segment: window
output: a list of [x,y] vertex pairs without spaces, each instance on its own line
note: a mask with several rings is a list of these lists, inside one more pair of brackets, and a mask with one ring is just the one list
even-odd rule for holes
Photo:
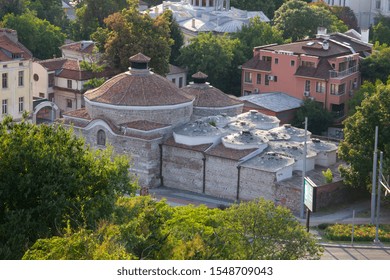
[[268,87],[269,83],[269,75],[266,74],[265,77],[265,85],[267,85]]
[[23,86],[24,84],[24,71],[19,71],[18,74],[18,86]]
[[341,95],[345,93],[345,84],[340,84],[338,88],[338,94]]
[[105,146],[106,144],[106,135],[104,131],[103,130],[99,130],[97,133],[97,145]]
[[70,99],[66,99],[67,104],[67,108],[72,108],[72,100]]
[[179,77],[179,88],[183,87],[183,77]]
[[316,92],[319,93],[324,93],[325,91],[325,83],[323,82],[316,82]]
[[38,74],[34,74],[33,77],[34,81],[39,81],[39,77]]
[[381,10],[381,0],[377,0],[375,4],[375,8],[379,10],[380,8]]
[[315,67],[315,63],[313,62],[306,61],[302,61],[301,65],[305,67],[309,67],[314,68]]
[[278,64],[278,58],[275,58],[275,64]]
[[39,92],[39,97],[41,98],[45,98],[45,93]]
[[274,76],[273,81],[276,82],[277,82],[278,77],[276,76]]
[[67,80],[67,88],[70,88],[71,90],[72,86],[72,80]]
[[347,68],[347,62],[341,62],[343,63],[339,63],[339,72],[345,71]]
[[261,74],[257,74],[257,84],[261,84]]
[[2,114],[6,114],[8,113],[7,108],[8,103],[7,99],[3,100],[2,101]]
[[176,79],[174,78],[173,77],[172,81],[175,85],[176,83]]
[[2,76],[2,88],[8,88],[8,73],[3,73]]
[[336,85],[335,84],[331,84],[330,91],[331,94],[336,94]]
[[306,80],[305,83],[305,91],[309,91],[310,93],[310,84],[311,84],[310,80]]
[[252,83],[252,73],[250,72],[245,72],[244,77],[245,75],[244,79],[245,83]]
[[292,67],[295,66],[295,62],[296,61],[292,60],[291,59],[290,64]]
[[272,61],[272,57],[268,56],[263,56],[262,59],[264,61],[271,62]]
[[24,110],[24,97],[19,97],[19,112],[23,112]]
[[48,76],[48,87],[53,87],[54,85],[54,73],[50,74]]

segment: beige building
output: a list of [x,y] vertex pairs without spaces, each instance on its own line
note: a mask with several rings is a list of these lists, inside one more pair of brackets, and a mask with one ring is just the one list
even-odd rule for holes
[[30,78],[31,74],[32,55],[30,51],[19,42],[18,43],[17,33],[15,30],[5,29],[1,28],[0,31],[0,72],[1,76],[0,99],[1,104],[0,115],[0,121],[6,115],[12,116],[14,120],[20,120],[22,117],[24,112],[30,112],[32,109],[32,99]]

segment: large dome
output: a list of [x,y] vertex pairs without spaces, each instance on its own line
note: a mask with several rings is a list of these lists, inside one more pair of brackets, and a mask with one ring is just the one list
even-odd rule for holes
[[138,120],[145,120],[162,123],[175,125],[184,121],[188,121],[192,113],[192,105],[193,101],[192,97],[186,95],[170,81],[165,78],[150,71],[147,65],[150,59],[140,53],[130,58],[131,66],[127,72],[115,76],[107,81],[98,88],[87,91],[84,96],[86,102],[86,106],[92,118],[98,117],[102,115],[107,116],[113,121],[117,123]]

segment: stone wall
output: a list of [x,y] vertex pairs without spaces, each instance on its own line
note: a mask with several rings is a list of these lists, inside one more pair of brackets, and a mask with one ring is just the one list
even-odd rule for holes
[[164,185],[174,188],[200,193],[203,191],[203,153],[187,149],[163,145],[163,161],[162,170]]
[[234,117],[242,113],[243,107],[244,106],[236,106],[238,107],[228,108],[208,108],[194,107],[193,111],[193,115],[192,119],[196,119],[204,117],[220,115],[225,114],[228,116]]
[[158,123],[167,124],[172,124],[173,126],[177,126],[183,124],[188,123],[192,114],[192,103],[182,104],[181,103],[181,107],[175,108],[177,107],[172,106],[172,108],[160,109],[160,108],[144,110],[134,110],[122,109],[119,107],[112,108],[108,107],[101,107],[93,105],[92,106],[89,102],[85,102],[86,108],[92,118],[98,118],[102,116],[112,121],[116,124],[120,124],[140,120],[145,120]]
[[348,189],[343,183],[342,181],[338,181],[340,182],[335,182],[333,183],[320,186],[317,189],[317,210],[321,209],[322,208],[329,207],[330,205],[334,205],[346,202],[352,197],[353,197]]
[[239,200],[252,200],[259,197],[263,197],[265,199],[274,201],[275,195],[275,188],[276,174],[244,166],[241,166],[240,177]]
[[218,197],[235,200],[237,197],[237,183],[238,175],[237,162],[232,160],[211,156],[206,156],[206,185],[205,192],[206,194]]
[[[159,145],[163,138],[158,138],[150,140],[113,134],[104,124],[98,124],[88,130],[82,129],[75,129],[75,131],[84,136],[88,144],[95,148],[104,149],[109,145],[113,146],[115,153],[128,156],[130,161],[131,166],[130,171],[138,178],[139,186],[154,187],[159,186],[160,182],[159,176],[160,164],[160,156]],[[97,145],[97,134],[99,130],[104,130],[106,137],[106,146]]]

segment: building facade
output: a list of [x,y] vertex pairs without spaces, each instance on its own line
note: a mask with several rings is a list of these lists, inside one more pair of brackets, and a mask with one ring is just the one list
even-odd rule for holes
[[32,112],[32,93],[30,79],[31,81],[32,56],[31,52],[18,41],[16,30],[5,29],[1,28],[0,31],[0,73],[1,77],[0,96],[1,107],[0,110],[0,120],[4,118],[4,116],[9,115],[15,120],[20,120],[23,116],[23,112]]
[[360,86],[359,60],[363,57],[368,56],[372,49],[372,45],[341,33],[326,34],[326,29],[320,29],[319,33],[316,38],[299,41],[293,43],[281,45],[274,44],[265,46],[254,47],[254,57],[242,65],[242,96],[274,92],[282,92],[302,100],[309,98],[318,102],[325,108],[341,118],[346,114],[348,101]]

